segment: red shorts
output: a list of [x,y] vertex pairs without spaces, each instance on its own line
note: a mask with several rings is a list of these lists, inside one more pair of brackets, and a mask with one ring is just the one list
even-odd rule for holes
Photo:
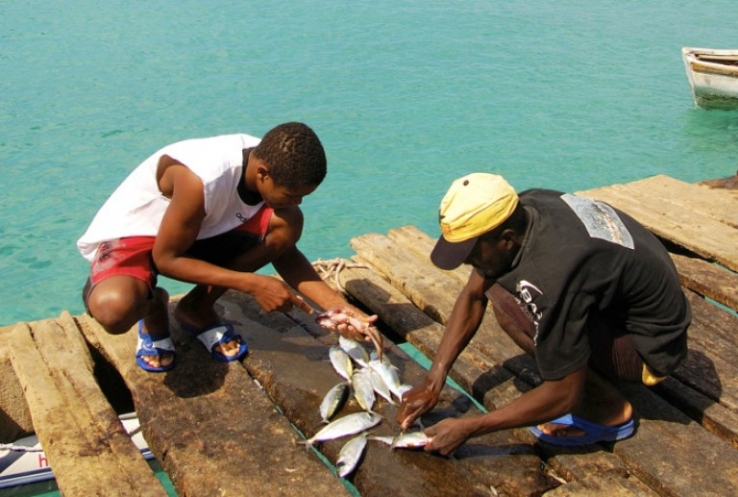
[[[101,243],[91,264],[90,275],[83,293],[85,303],[91,289],[100,282],[114,276],[128,276],[145,282],[151,291],[156,285],[158,271],[153,261],[152,253],[155,237],[149,236],[139,236],[135,237],[126,237]],[[263,206],[252,218],[230,231],[208,239],[197,240],[187,252],[190,256],[222,266],[239,254],[243,253],[264,240],[267,232],[273,209]]]
[[126,237],[101,243],[96,252],[90,268],[90,282],[92,287],[98,283],[113,276],[129,276],[144,281],[152,290],[155,285],[156,279],[156,272],[151,255],[154,243],[156,237]]

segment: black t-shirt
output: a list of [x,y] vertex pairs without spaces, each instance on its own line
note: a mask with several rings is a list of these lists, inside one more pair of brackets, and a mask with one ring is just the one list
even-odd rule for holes
[[590,353],[588,334],[587,320],[591,313],[597,312],[623,325],[626,331],[632,335],[635,347],[646,364],[658,375],[668,375],[677,367],[686,353],[686,330],[691,321],[691,310],[680,285],[675,266],[663,245],[651,232],[627,215],[601,202],[555,191],[535,189],[520,193],[520,201],[529,213],[530,224],[512,270],[498,279],[498,283],[527,304],[536,324],[535,353],[542,377],[547,380],[561,379],[586,363]]

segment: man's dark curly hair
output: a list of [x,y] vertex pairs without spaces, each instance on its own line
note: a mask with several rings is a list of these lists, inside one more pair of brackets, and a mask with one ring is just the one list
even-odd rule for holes
[[259,144],[254,148],[254,156],[266,162],[273,180],[277,185],[289,188],[299,188],[309,186],[317,186],[324,180],[327,170],[327,162],[325,152],[319,139],[312,129],[306,125],[298,122],[289,122],[278,125],[266,133]]

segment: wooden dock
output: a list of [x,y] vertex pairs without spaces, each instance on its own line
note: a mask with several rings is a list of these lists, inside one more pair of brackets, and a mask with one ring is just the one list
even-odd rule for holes
[[[625,392],[637,410],[637,435],[622,442],[578,449],[560,449],[538,443],[526,429],[504,431],[469,440],[451,459],[409,450],[390,450],[385,444],[370,442],[363,460],[346,487],[332,468],[344,440],[318,445],[324,460],[297,442],[321,428],[318,406],[325,393],[340,380],[328,360],[328,348],[338,340],[302,312],[266,314],[247,296],[229,291],[219,302],[221,313],[249,343],[250,353],[242,363],[216,363],[198,342],[173,323],[172,335],[177,348],[177,368],[165,374],[147,374],[134,362],[135,332],[109,336],[88,315],[69,316],[0,328],[0,442],[10,442],[26,432],[36,431],[64,496],[155,496],[167,494],[117,420],[116,408],[130,395],[150,448],[171,479],[179,496],[308,495],[419,496],[497,495],[528,496],[642,495],[649,496],[738,495],[738,317],[738,190],[684,183],[664,176],[577,193],[606,201],[632,215],[658,235],[671,251],[693,309],[694,321],[689,333],[689,355],[683,367],[656,388],[629,386]],[[456,296],[470,270],[438,271],[427,258],[435,240],[410,225],[382,234],[369,233],[351,240],[355,260],[370,267],[347,268],[326,280],[343,288],[354,302],[381,317],[380,327],[391,346],[388,354],[405,383],[419,383],[425,371],[395,344],[408,342],[432,359]],[[474,340],[458,360],[450,376],[488,410],[496,409],[540,382],[533,359],[524,355],[502,331],[490,311]],[[438,407],[426,417],[431,422],[445,417],[475,415],[480,409],[459,391],[447,386]],[[375,434],[390,435],[400,431],[395,421],[396,408],[381,399],[376,410],[385,417]],[[342,413],[361,410],[352,399]]]

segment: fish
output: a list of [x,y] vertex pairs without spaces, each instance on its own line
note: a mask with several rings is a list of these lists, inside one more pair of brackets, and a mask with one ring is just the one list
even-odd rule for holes
[[357,364],[362,367],[367,367],[370,360],[369,355],[364,347],[357,341],[340,335],[339,340],[339,345],[351,358]]
[[398,400],[402,401],[402,396],[403,398],[404,393],[412,389],[412,385],[404,384],[398,388]]
[[431,437],[429,437],[422,431],[417,431],[398,433],[393,439],[389,449],[394,450],[398,448],[420,448],[426,445],[431,441]]
[[316,443],[340,438],[356,434],[362,432],[379,424],[383,419],[379,414],[368,412],[359,412],[344,416],[333,421],[324,427],[311,437],[304,441],[298,442],[305,445],[307,451]]
[[392,398],[392,394],[383,378],[376,370],[371,368],[364,369],[367,371],[374,391],[386,400],[392,405],[397,405]]
[[323,399],[319,408],[323,424],[324,423],[328,423],[333,415],[338,411],[348,398],[349,394],[349,384],[346,382],[342,382],[337,384],[329,390]]
[[385,361],[375,359],[371,359],[368,364],[370,368],[378,373],[392,394],[394,394],[397,399],[401,401],[403,393],[412,387],[409,385],[403,385],[400,380],[398,373],[398,369],[393,365]]
[[354,396],[359,404],[365,411],[372,412],[372,408],[376,400],[376,396],[374,394],[374,389],[370,378],[368,369],[362,369],[354,372],[351,378],[351,385],[354,392]]
[[333,345],[329,351],[329,356],[335,371],[342,377],[347,380],[350,380],[353,370],[353,365],[350,357],[339,345]]
[[380,357],[376,350],[370,353],[370,360],[376,360],[385,364],[388,366],[394,366],[391,362],[390,358],[386,355],[384,354]]
[[367,439],[366,435],[362,433],[348,441],[340,450],[336,464],[337,472],[340,477],[344,478],[354,471],[363,454],[367,443]]

